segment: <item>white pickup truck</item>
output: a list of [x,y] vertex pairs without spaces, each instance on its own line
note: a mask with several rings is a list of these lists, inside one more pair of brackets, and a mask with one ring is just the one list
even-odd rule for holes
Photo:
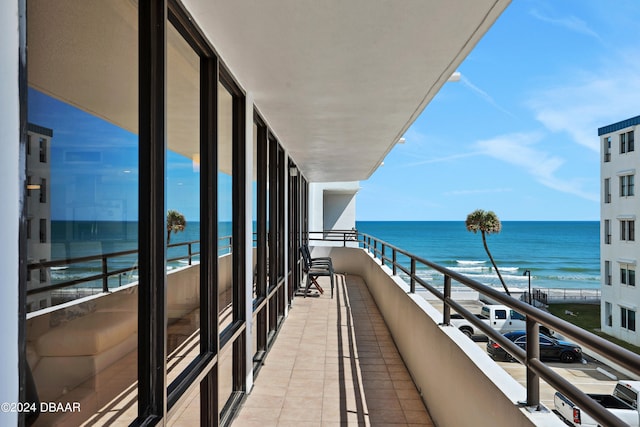
[[[640,381],[629,381],[621,380],[615,387],[612,395],[600,394],[587,394],[589,396],[630,426],[635,427],[640,426],[639,398],[640,386]],[[601,426],[596,421],[578,407],[561,393],[556,392],[554,399],[554,404],[555,410],[569,425],[578,426]]]
[[[502,305],[486,305],[482,307],[480,314],[475,316],[484,322],[500,333],[504,333],[512,331],[525,330],[526,326],[525,316],[506,306]],[[461,331],[466,335],[470,337],[477,335],[485,335],[482,331],[470,322],[457,313],[452,313],[450,323]]]

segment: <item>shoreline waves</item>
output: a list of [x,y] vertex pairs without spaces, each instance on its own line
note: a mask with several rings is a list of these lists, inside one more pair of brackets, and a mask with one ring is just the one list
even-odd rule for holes
[[[531,288],[560,289],[600,289],[599,221],[502,221],[502,233],[487,235],[487,244],[506,283],[509,288],[527,289],[530,280],[525,271],[531,271]],[[484,284],[498,288],[502,287],[483,247],[481,236],[467,231],[463,221],[357,221],[358,231],[368,234],[413,254],[465,275]],[[436,286],[443,282],[442,275],[432,270],[418,267],[417,276]]]

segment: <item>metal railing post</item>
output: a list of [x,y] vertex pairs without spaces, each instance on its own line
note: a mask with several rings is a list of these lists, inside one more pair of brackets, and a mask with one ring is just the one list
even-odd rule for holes
[[103,255],[102,260],[102,264],[103,284],[103,292],[107,292],[109,291],[108,286],[108,272],[107,257]]
[[416,272],[416,260],[413,256],[411,259],[411,268],[410,287],[410,291],[411,293],[415,293],[416,287],[416,282],[415,278]]
[[539,376],[530,367],[530,361],[533,359],[540,359],[539,328],[539,324],[528,316],[526,316],[526,375],[527,381],[526,385],[527,393],[527,399],[526,406],[539,411],[540,398],[539,387]]
[[443,325],[450,325],[450,313],[451,309],[449,305],[448,306],[447,301],[451,296],[451,276],[445,274],[444,279],[444,290],[443,313]]
[[383,242],[382,244],[381,249],[381,265],[384,266],[385,264],[385,252],[386,246]]
[[377,258],[377,240],[374,239],[373,249],[373,253],[374,259]]
[[397,275],[397,253],[395,247],[392,251],[392,264],[393,274],[394,276]]
[[190,242],[188,245],[188,265],[191,266],[192,264],[192,245]]

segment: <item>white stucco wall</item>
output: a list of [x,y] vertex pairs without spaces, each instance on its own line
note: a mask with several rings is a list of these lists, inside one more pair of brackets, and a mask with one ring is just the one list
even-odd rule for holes
[[[253,117],[254,113],[253,108],[254,100],[252,92],[247,92],[245,103],[245,163],[246,167],[245,176],[245,251],[245,282],[244,286],[245,294],[245,318],[247,322],[245,331],[250,335],[253,330],[253,259],[253,220],[252,213],[254,209],[253,188],[253,156],[255,155],[253,146],[254,136],[254,122]],[[245,357],[246,375],[245,380],[246,390],[251,390],[253,383],[253,355],[256,351],[253,347],[254,339],[249,335],[246,340],[245,353]]]
[[356,213],[355,196],[359,189],[359,181],[347,182],[310,183],[309,188],[309,231],[321,231],[325,229],[327,225],[332,225],[332,229],[350,229],[355,227],[355,217]]
[[[601,154],[600,158],[601,170],[601,223],[600,227],[601,245],[601,322],[603,331],[621,339],[636,345],[640,345],[640,328],[638,316],[640,308],[640,267],[638,263],[640,259],[640,217],[640,191],[638,186],[640,170],[640,147],[638,138],[640,126],[635,125],[600,136]],[[635,241],[621,241],[620,236],[620,223],[622,219],[635,219]],[[635,174],[634,195],[626,197],[620,196],[620,175]],[[621,264],[635,265],[636,275],[636,286],[621,284],[620,273]],[[621,307],[636,311],[636,332],[621,327]],[[634,152],[620,153],[619,135],[633,130],[635,135],[635,143]],[[604,139],[607,136],[611,137],[610,162],[604,162]],[[604,181],[608,177],[610,181],[610,203],[604,203]],[[612,327],[607,326],[605,306],[607,302],[612,304]],[[608,218],[610,223],[611,244],[605,244],[605,222]],[[610,262],[611,285],[606,284],[605,260]]]
[[355,215],[356,195],[353,193],[336,193],[329,191],[324,191],[324,229],[341,230],[348,230],[355,227]]
[[331,255],[335,269],[362,277],[384,319],[396,346],[435,424],[442,426],[465,426],[510,427],[555,426],[560,427],[565,424],[552,412],[531,413],[520,406],[519,401],[526,401],[526,389],[489,357],[485,351],[455,328],[440,326],[441,314],[428,302],[419,295],[409,293],[409,286],[398,276],[392,276],[389,267],[380,267],[380,262],[361,248],[332,248]]
[[[0,270],[3,274],[3,283],[0,300],[0,342],[3,348],[0,366],[0,376],[2,383],[0,390],[0,402],[16,402],[18,398],[18,297],[19,293],[18,284],[19,249],[18,242],[19,210],[19,196],[21,187],[19,153],[19,103],[18,80],[19,60],[18,1],[3,2],[3,10],[0,17],[0,91],[2,98],[0,105],[0,135],[2,135],[2,156],[0,156],[0,179],[3,185],[2,192],[2,206],[0,210],[0,223],[5,224],[0,229],[0,240],[3,245],[3,253],[0,259]],[[17,414],[0,412],[0,425],[17,425]]]

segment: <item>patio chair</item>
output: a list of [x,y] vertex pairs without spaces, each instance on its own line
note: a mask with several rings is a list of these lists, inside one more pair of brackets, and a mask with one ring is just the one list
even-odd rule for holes
[[330,257],[315,258],[311,258],[309,248],[304,244],[300,249],[303,260],[303,268],[306,275],[306,282],[304,292],[304,296],[305,298],[312,284],[323,294],[324,291],[317,281],[318,277],[325,276],[330,278],[331,286],[331,298],[333,298],[334,288],[334,272],[332,262]]
[[333,269],[331,257],[320,257],[312,258],[308,245],[305,244],[301,246],[300,250],[302,254],[308,261],[310,265],[327,266]]

